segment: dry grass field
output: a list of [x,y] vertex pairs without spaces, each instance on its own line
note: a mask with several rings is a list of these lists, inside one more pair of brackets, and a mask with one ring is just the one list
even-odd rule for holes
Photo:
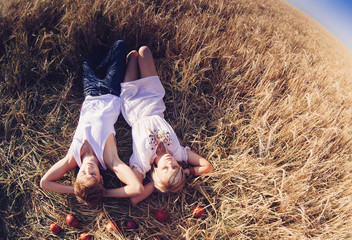
[[[0,105],[0,239],[78,239],[81,232],[88,232],[96,239],[152,239],[157,236],[165,239],[352,239],[352,63],[351,52],[315,22],[281,0],[156,0],[96,1],[74,0],[53,1],[49,0],[2,0],[0,4]],[[117,39],[126,39],[130,51],[146,44],[153,51],[158,71],[167,93],[165,99],[167,107],[165,117],[174,128],[181,142],[205,156],[215,166],[212,173],[189,181],[179,194],[155,193],[135,207],[126,199],[107,199],[99,208],[90,208],[79,204],[74,196],[47,192],[38,187],[40,179],[52,165],[66,154],[76,127],[83,98],[81,79],[82,63],[99,43],[110,46]],[[131,152],[130,128],[121,116],[116,124],[118,148],[121,159],[127,163]],[[171,220],[160,224],[153,215],[158,208],[168,209]],[[104,225],[109,220],[115,220],[122,230],[114,236],[106,232]],[[69,227],[65,222],[66,213],[74,213],[81,220],[78,228]],[[206,214],[200,219],[192,218],[191,209],[199,204],[206,206]],[[121,185],[110,173],[105,171],[104,178],[108,187]],[[57,236],[49,231],[49,225],[55,221],[64,229]],[[123,226],[127,219],[134,219],[140,226],[135,230],[128,230]],[[62,181],[70,185],[76,177],[72,170]]]

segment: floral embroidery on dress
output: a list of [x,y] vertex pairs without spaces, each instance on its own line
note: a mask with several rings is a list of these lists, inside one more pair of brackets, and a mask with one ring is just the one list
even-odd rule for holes
[[151,146],[151,150],[155,150],[160,142],[164,143],[166,146],[170,146],[172,144],[172,140],[170,136],[170,132],[168,131],[157,129],[158,130],[150,131],[149,138],[149,143]]

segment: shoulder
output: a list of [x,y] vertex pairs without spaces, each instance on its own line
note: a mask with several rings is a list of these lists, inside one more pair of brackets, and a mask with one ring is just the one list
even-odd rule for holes
[[142,175],[143,178],[142,179],[145,177],[146,173],[150,171],[151,170],[151,166],[150,161],[148,156],[142,155],[136,155],[134,152],[130,158],[129,164],[130,168],[132,168],[135,173],[137,172]]
[[68,151],[68,152],[65,157],[60,161],[62,161],[66,164],[68,168],[72,169],[76,167],[77,165],[77,163],[74,157],[74,155],[72,151]]
[[132,170],[140,181],[141,182],[142,182],[145,176],[145,174],[141,173],[135,165],[133,168],[132,166]]

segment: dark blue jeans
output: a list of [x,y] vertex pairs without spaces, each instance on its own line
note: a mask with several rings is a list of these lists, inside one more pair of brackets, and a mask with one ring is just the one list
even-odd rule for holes
[[106,48],[102,47],[97,48],[93,54],[93,55],[83,62],[83,88],[85,96],[98,96],[106,94],[113,94],[119,97],[121,89],[120,84],[123,81],[126,69],[126,61],[127,49],[125,41],[121,40],[117,40],[113,45],[110,50]]

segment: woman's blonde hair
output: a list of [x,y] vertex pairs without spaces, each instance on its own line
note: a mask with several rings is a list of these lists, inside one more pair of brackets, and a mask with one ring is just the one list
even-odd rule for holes
[[170,192],[177,192],[181,190],[184,186],[186,181],[186,177],[182,168],[183,167],[179,167],[177,171],[172,175],[168,181],[167,186],[161,183],[161,181],[159,177],[156,172],[155,167],[153,167],[151,174],[152,180],[153,178],[155,188],[161,192],[165,193]]
[[76,197],[79,201],[84,203],[90,206],[95,205],[97,205],[102,202],[103,198],[103,194],[104,188],[102,183],[95,178],[88,178],[90,179],[84,178],[77,178],[74,184],[74,192],[76,196]]

